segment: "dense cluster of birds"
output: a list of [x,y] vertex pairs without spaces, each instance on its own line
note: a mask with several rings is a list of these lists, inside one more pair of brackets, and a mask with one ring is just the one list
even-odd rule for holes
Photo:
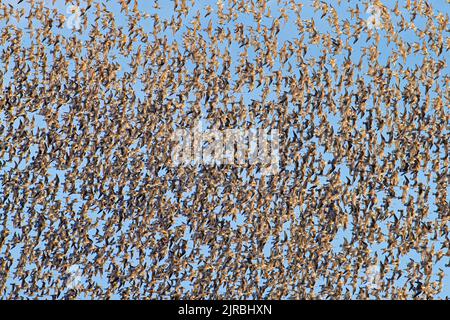
[[[246,0],[98,1],[0,0],[0,298],[7,299],[429,299],[449,297],[449,218],[449,81],[447,59],[450,45],[448,2],[419,0],[392,1]],[[205,115],[207,124],[221,130],[259,128],[279,130],[279,173],[261,175],[261,163],[173,165],[174,142],[168,138],[176,129],[193,127],[200,115]]]

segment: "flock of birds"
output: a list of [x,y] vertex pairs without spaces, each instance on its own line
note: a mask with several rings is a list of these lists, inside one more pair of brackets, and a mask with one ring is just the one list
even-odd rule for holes
[[[1,0],[0,7],[0,298],[5,299],[432,299],[449,297],[449,226],[449,82],[447,58],[450,45],[448,1],[440,8],[425,0],[379,1],[211,0],[146,1],[130,0],[109,1]],[[260,128],[279,130],[280,171],[271,175],[261,175],[261,164],[172,165],[173,143],[169,138],[176,128],[192,128],[201,114],[218,130]],[[367,23],[369,5],[377,9],[380,25],[375,28]],[[68,28],[66,7],[72,5],[80,26]]]

